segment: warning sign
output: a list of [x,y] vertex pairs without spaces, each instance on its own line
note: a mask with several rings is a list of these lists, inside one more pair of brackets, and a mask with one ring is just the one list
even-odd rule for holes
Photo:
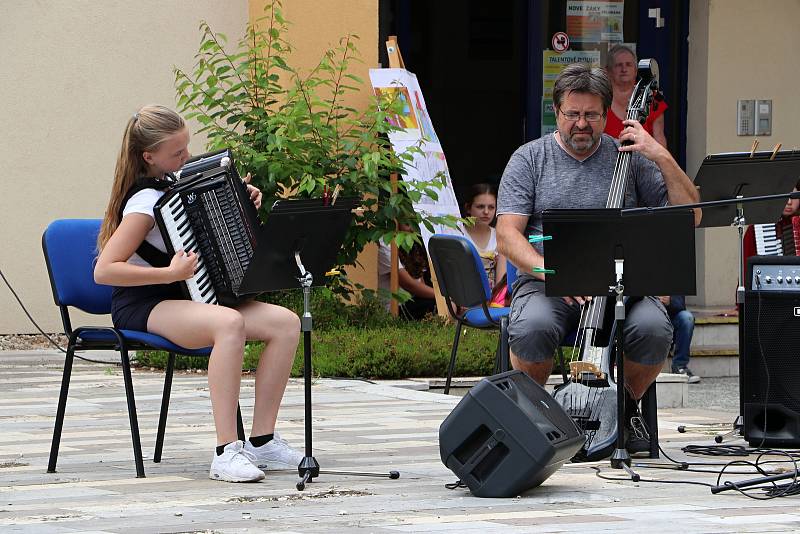
[[553,50],[557,52],[562,52],[566,51],[569,47],[570,42],[569,38],[567,34],[563,32],[556,32],[553,36],[551,42]]

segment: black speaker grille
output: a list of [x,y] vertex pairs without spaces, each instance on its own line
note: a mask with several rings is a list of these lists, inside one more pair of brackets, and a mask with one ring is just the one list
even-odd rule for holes
[[547,392],[522,374],[511,374],[498,379],[492,380],[493,384],[514,402],[533,421],[537,424],[542,432],[550,441],[555,443],[562,440],[568,440],[580,434],[571,418]]
[[[800,294],[748,291],[745,296],[744,337],[744,347],[741,353],[741,393],[744,403],[759,403],[767,402],[779,404],[796,411],[800,411],[800,316],[795,315],[796,309],[800,310]],[[769,398],[765,398],[767,387],[767,369],[769,373]]]

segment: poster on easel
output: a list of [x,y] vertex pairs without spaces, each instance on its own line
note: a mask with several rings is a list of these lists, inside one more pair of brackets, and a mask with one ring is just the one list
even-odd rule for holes
[[[444,178],[446,184],[444,188],[437,191],[438,199],[434,200],[426,195],[413,204],[416,211],[427,216],[441,216],[450,215],[461,217],[460,212],[443,150],[427,110],[420,86],[415,75],[403,68],[390,68],[386,69],[370,69],[369,74],[373,88],[380,101],[402,101],[402,110],[388,120],[401,129],[389,133],[389,139],[395,152],[399,154],[407,152],[411,147],[418,146],[422,152],[414,153],[410,162],[406,164],[404,180],[412,182],[428,182]],[[434,225],[434,233],[458,233],[458,230],[442,225]],[[432,233],[422,226],[419,232],[426,247]]]

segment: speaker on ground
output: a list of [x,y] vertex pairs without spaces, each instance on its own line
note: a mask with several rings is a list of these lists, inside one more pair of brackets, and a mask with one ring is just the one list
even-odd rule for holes
[[740,390],[745,439],[753,446],[800,448],[800,284],[800,257],[782,256],[755,256],[748,259],[747,278],[744,307],[744,341],[740,355]]
[[515,370],[483,379],[469,391],[440,426],[439,435],[441,461],[478,497],[512,497],[541,484],[576,453],[584,441],[584,437],[564,410],[545,390],[524,373]]

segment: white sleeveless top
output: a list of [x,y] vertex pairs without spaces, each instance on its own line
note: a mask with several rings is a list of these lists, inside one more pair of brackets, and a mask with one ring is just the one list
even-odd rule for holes
[[494,227],[490,227],[490,236],[487,244],[485,248],[482,248],[479,244],[475,242],[466,229],[462,227],[461,230],[463,234],[475,247],[483,263],[486,272],[489,279],[490,287],[494,287],[495,280],[497,248],[496,239],[496,231]]

